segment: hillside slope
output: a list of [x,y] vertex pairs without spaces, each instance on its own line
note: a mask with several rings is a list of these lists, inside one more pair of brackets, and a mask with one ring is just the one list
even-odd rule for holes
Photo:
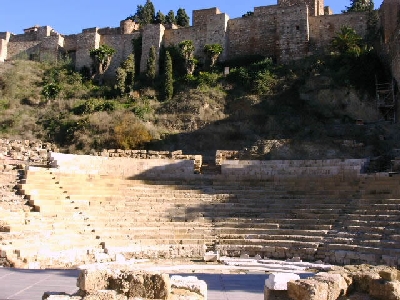
[[[27,61],[17,61],[0,64],[0,129],[2,137],[24,139],[40,139],[58,144],[63,151],[74,153],[89,153],[106,148],[142,148],[158,150],[182,150],[186,153],[201,154],[212,157],[217,149],[240,150],[243,158],[258,159],[310,159],[378,157],[385,161],[378,168],[388,168],[390,159],[395,155],[394,149],[400,148],[399,125],[384,121],[377,110],[371,78],[358,79],[358,74],[352,74],[346,69],[332,67],[332,62],[306,61],[289,66],[277,66],[268,60],[260,60],[246,67],[240,66],[233,68],[227,77],[217,70],[210,72],[201,72],[192,78],[175,80],[175,96],[170,101],[160,101],[158,82],[150,86],[138,85],[136,91],[125,96],[117,95],[112,85],[97,87],[80,74],[70,69],[67,64],[53,65]],[[54,81],[58,82],[61,92],[53,99],[44,96],[44,87]]]

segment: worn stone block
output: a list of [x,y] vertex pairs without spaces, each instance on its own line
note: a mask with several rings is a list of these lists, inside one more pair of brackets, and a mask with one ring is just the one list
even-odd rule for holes
[[369,295],[377,299],[378,300],[400,300],[400,282],[398,281],[386,281],[379,279],[375,279],[370,282],[369,291]]
[[324,282],[317,281],[312,279],[307,279],[303,280],[300,280],[288,282],[288,294],[291,300],[296,300],[327,300],[329,293],[328,283]]
[[201,295],[204,300],[207,300],[207,285],[205,281],[201,280],[194,276],[186,276],[188,277],[175,275],[170,277],[172,278],[170,280],[171,284],[171,288],[174,289],[181,289],[189,291],[196,294]]
[[270,290],[287,290],[287,283],[292,280],[299,280],[300,276],[296,274],[292,273],[271,273],[268,278],[265,282],[265,287]]
[[387,281],[393,281],[397,280],[398,272],[397,270],[393,269],[387,269],[379,271],[379,276],[383,279]]

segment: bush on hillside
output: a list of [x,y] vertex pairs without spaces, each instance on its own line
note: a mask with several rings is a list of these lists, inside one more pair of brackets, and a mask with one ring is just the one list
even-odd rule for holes
[[151,141],[152,137],[150,133],[142,123],[131,114],[126,113],[121,119],[118,124],[114,127],[115,139],[115,143],[117,148],[124,149],[137,149],[142,148],[147,143]]

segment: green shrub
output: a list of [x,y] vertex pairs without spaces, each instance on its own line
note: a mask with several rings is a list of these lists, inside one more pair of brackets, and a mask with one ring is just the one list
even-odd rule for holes
[[134,104],[134,108],[133,106],[132,111],[135,115],[137,117],[142,120],[146,120],[146,117],[147,115],[152,113],[153,111],[152,107],[151,107],[149,99],[143,99],[138,101],[137,100]]
[[55,83],[48,83],[43,87],[42,94],[45,98],[47,100],[54,99],[60,94],[61,88],[59,84]]
[[114,101],[110,101],[95,99],[90,99],[78,105],[73,108],[72,111],[75,115],[81,115],[90,114],[95,112],[106,111],[114,111],[116,108],[116,104]]
[[169,100],[172,98],[174,91],[173,69],[172,59],[170,54],[167,50],[166,54],[165,63],[164,82],[164,100]]
[[214,87],[218,84],[220,77],[221,79],[221,75],[217,73],[205,72],[200,72],[198,76],[198,81],[199,85],[206,85]]
[[254,92],[259,95],[271,94],[273,89],[277,82],[277,81],[274,75],[268,70],[264,70],[258,72],[255,77],[253,88]]

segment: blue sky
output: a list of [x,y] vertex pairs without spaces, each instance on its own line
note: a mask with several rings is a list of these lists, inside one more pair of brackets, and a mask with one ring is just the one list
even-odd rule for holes
[[[84,28],[97,27],[118,27],[120,20],[124,19],[128,16],[135,13],[137,5],[143,4],[147,1],[117,0],[112,1],[100,0],[71,0],[67,1],[41,0],[37,1],[17,0],[1,0],[0,32],[8,31],[17,34],[22,33],[23,29],[36,25],[49,25],[61,34],[67,34],[80,33]],[[248,11],[253,11],[253,7],[272,5],[277,4],[277,0],[247,0],[243,1],[233,0],[209,0],[193,1],[171,0],[167,1],[163,0],[152,0],[157,12],[159,10],[165,14],[171,9],[176,12],[178,8],[184,8],[189,16],[192,17],[192,10],[206,8],[217,7],[223,12],[227,13],[231,18],[235,18],[239,17]],[[350,0],[325,0],[325,5],[331,7],[335,13],[340,13],[346,6],[350,5]],[[379,8],[383,0],[374,0],[375,8]]]

